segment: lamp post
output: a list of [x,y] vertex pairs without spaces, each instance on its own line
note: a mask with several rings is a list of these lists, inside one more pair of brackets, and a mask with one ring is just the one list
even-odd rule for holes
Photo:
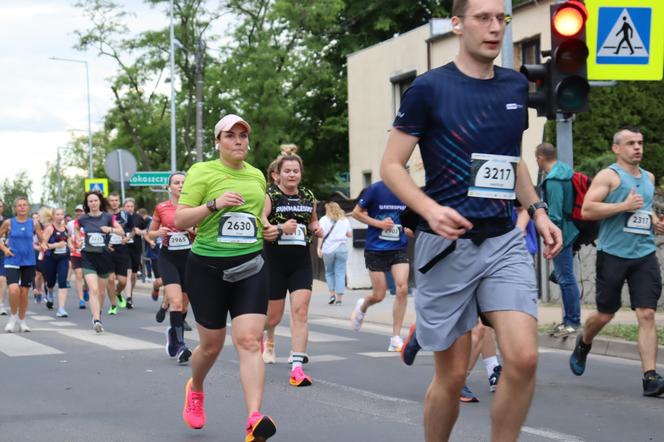
[[87,93],[88,128],[88,143],[89,165],[89,178],[94,178],[93,167],[93,150],[92,143],[91,120],[90,90],[88,62],[85,60],[74,59],[55,57],[50,57],[51,60],[69,62],[85,64],[86,77]]
[[57,199],[58,207],[62,209],[62,177],[60,163],[60,152],[61,146],[58,146],[57,149],[56,170],[57,176]]
[[170,121],[171,125],[170,129],[171,141],[170,161],[171,165],[171,172],[176,172],[176,134],[175,95],[174,77],[175,73],[175,63],[174,54],[175,50],[174,45],[175,45],[174,30],[173,15],[174,9],[173,0],[171,0],[170,3],[170,98],[171,110]]

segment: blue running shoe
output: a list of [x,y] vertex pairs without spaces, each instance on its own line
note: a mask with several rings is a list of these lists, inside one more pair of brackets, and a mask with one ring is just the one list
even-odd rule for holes
[[468,387],[467,385],[464,385],[460,395],[460,401],[466,403],[474,403],[479,402],[479,400],[472,392]]
[[83,293],[83,300],[86,302],[90,301],[89,300],[89,292],[88,290],[84,290]]
[[404,363],[409,366],[413,364],[417,354],[421,349],[416,337],[416,324],[412,324],[410,328],[408,336],[403,345],[401,351],[401,357]]
[[80,300],[79,303],[79,309],[86,309],[86,304],[84,300]]
[[180,346],[177,337],[175,330],[171,327],[168,327],[166,331],[166,351],[169,357],[176,357]]
[[576,344],[574,348],[573,352],[569,359],[570,369],[575,375],[580,376],[584,373],[586,366],[586,362],[587,356],[591,349],[592,345],[585,344],[582,340],[582,335],[578,335],[576,339]]

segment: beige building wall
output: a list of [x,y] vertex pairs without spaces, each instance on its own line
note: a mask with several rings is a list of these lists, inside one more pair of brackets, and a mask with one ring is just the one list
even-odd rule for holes
[[[371,183],[380,180],[380,163],[393,118],[399,102],[398,88],[389,80],[401,74],[416,70],[417,76],[427,71],[427,41],[430,42],[430,63],[432,69],[452,61],[458,50],[458,40],[451,32],[431,38],[431,26],[427,24],[378,44],[351,54],[348,58],[349,153],[351,197],[356,197],[365,186],[370,173]],[[549,5],[554,2],[545,0],[515,8],[513,15],[512,29],[515,46],[515,69],[521,66],[520,41],[540,38],[540,49],[550,49],[549,20]],[[538,169],[534,159],[534,148],[542,141],[545,119],[537,116],[535,110],[529,109],[529,129],[524,133],[522,154],[535,182]],[[424,174],[419,150],[416,149],[410,161],[410,172],[418,185],[424,185]],[[496,64],[500,64],[499,56]]]

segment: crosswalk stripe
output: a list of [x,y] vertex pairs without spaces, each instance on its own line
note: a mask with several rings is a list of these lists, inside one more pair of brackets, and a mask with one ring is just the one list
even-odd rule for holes
[[75,323],[67,321],[52,321],[47,324],[59,327],[69,327],[78,326]]
[[[309,318],[309,323],[343,329],[352,331],[349,320],[327,317],[319,317],[310,319]],[[364,332],[386,336],[392,336],[392,327],[387,325],[383,325],[368,323],[364,322],[360,333]],[[404,327],[402,330],[402,335],[407,335],[408,329]]]
[[[358,341],[354,338],[349,338],[344,336],[328,334],[319,332],[315,332],[310,330],[308,336],[308,342],[337,342]],[[283,337],[291,337],[291,331],[289,327],[278,326],[275,331],[275,335]]]
[[95,334],[93,330],[73,329],[57,329],[56,332],[62,335],[89,343],[106,347],[115,350],[143,350],[160,349],[163,347],[154,343],[111,333],[105,332],[101,334]]
[[[165,336],[165,331],[167,327],[165,326],[150,326],[146,327],[141,327],[141,329],[154,332],[159,333],[163,336]],[[193,329],[194,330],[185,332],[185,340],[200,341],[200,338],[198,334],[197,330]],[[224,345],[228,346],[229,345],[233,345],[232,338],[230,333],[230,329],[227,329],[227,332]]]
[[44,345],[14,334],[2,334],[0,337],[0,351],[6,355],[11,357],[22,356],[36,356],[45,355],[62,354],[63,352],[52,347]]
[[50,316],[42,315],[34,315],[29,319],[40,321],[52,321],[54,318]]
[[[356,353],[359,355],[375,358],[400,357],[400,352],[390,352],[384,351],[382,352],[366,352]],[[417,353],[417,357],[426,356],[432,356],[434,353],[427,351],[421,351]]]

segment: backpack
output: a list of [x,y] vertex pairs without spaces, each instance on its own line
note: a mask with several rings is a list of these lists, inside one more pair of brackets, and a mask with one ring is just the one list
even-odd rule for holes
[[568,215],[579,231],[579,234],[575,240],[573,247],[574,251],[578,251],[583,245],[593,245],[598,236],[600,223],[597,221],[584,219],[582,215],[582,206],[587,192],[593,179],[582,173],[575,171],[571,179],[574,200],[571,214]]

